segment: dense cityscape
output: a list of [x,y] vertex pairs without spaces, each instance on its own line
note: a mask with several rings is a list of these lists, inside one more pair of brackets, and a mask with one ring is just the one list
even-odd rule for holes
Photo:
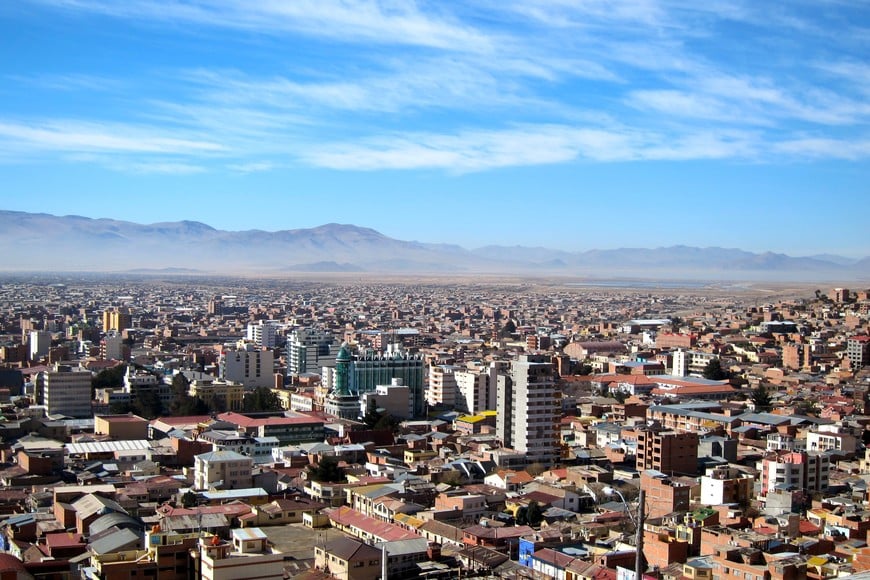
[[405,283],[340,277],[318,281],[174,277],[9,275],[0,283],[2,480],[0,533],[4,578],[121,579],[508,577],[611,580],[636,578],[709,580],[733,575],[750,580],[826,580],[870,570],[868,500],[870,417],[864,414],[870,388],[870,290],[858,288],[777,288],[619,283],[600,285],[541,280],[420,280]]

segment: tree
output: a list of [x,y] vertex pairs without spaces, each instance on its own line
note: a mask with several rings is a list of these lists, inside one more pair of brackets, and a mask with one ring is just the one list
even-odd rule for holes
[[772,399],[765,385],[763,383],[753,390],[750,396],[756,411],[769,411],[771,407]]
[[189,490],[184,494],[182,495],[181,500],[182,507],[187,508],[191,508],[196,506],[197,502],[197,495],[193,491]]
[[138,415],[149,420],[160,417],[163,413],[163,407],[162,402],[158,394],[154,391],[150,389],[142,389],[137,394],[132,406],[133,411]]
[[272,390],[266,387],[258,387],[243,397],[243,409],[245,412],[268,411],[278,411],[283,410],[278,396]]
[[309,469],[309,480],[320,482],[339,482],[344,481],[345,477],[338,464],[339,460],[335,457],[331,456],[326,456],[321,458],[317,465]]
[[529,526],[536,526],[540,524],[544,518],[540,505],[534,500],[529,503],[526,514],[526,518]]
[[103,389],[108,388],[119,389],[123,387],[127,366],[125,365],[119,365],[114,367],[105,369],[96,374],[91,380],[92,390],[91,395],[94,399],[97,389]]
[[723,380],[729,378],[729,373],[722,368],[720,360],[717,358],[713,358],[708,362],[703,371],[703,375],[705,379],[714,380]]
[[209,407],[200,397],[194,397],[189,394],[189,388],[190,382],[183,373],[178,373],[173,377],[171,390],[172,392],[172,399],[169,409],[169,414],[175,416],[203,415],[209,413]]

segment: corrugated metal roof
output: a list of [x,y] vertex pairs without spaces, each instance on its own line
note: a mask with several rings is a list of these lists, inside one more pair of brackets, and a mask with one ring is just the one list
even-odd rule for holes
[[72,443],[66,444],[67,452],[72,455],[99,453],[112,453],[119,450],[146,450],[151,448],[151,443],[146,440],[127,440],[123,441],[108,441],[81,443]]

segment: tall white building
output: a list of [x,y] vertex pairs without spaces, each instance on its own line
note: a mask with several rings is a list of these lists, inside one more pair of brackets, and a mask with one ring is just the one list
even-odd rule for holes
[[449,365],[430,365],[428,376],[429,380],[426,399],[429,406],[438,407],[445,407],[452,409],[456,407],[457,393],[457,384],[455,376],[456,367]]
[[83,418],[92,416],[91,401],[91,372],[83,368],[65,365],[55,364],[52,370],[40,372],[37,377],[37,400],[42,402],[46,406],[48,414],[59,414],[77,418]]
[[123,360],[123,338],[121,334],[116,331],[109,331],[101,341],[101,357],[106,360]]
[[51,346],[52,335],[51,332],[32,330],[29,335],[29,350],[30,360],[36,361],[47,355]]
[[476,414],[486,410],[495,410],[497,406],[497,387],[499,368],[507,368],[504,362],[492,362],[489,366],[476,369],[457,370],[453,373],[457,388],[456,410],[470,414]]
[[322,367],[333,367],[339,347],[334,334],[330,330],[314,328],[304,328],[293,331],[289,336],[287,343],[287,376],[305,373],[320,373]]
[[220,378],[229,381],[240,383],[249,388],[264,387],[271,388],[274,384],[274,355],[271,350],[257,347],[252,344],[239,343],[232,347],[227,347],[222,350],[219,362]]
[[560,402],[556,394],[553,366],[548,356],[526,354],[511,362],[509,375],[499,375],[497,398],[497,433],[505,446],[526,455],[527,462],[551,465],[558,461],[560,454],[557,425],[560,415]]
[[261,320],[247,325],[247,340],[260,347],[273,348],[277,347],[278,333],[278,325],[272,321],[265,321]]

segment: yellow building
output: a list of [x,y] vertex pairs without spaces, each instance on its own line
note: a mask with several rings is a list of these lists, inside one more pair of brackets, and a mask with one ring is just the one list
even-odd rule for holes
[[189,394],[193,397],[198,397],[206,403],[211,408],[222,408],[228,411],[241,411],[242,407],[245,390],[242,384],[229,381],[211,380],[198,380],[192,380],[189,386]]
[[114,308],[103,312],[103,331],[108,332],[113,330],[120,332],[132,326],[132,316],[128,308]]

